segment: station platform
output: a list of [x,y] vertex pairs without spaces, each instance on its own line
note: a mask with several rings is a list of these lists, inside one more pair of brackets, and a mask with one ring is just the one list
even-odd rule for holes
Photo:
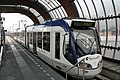
[[2,65],[0,69],[0,80],[65,80],[65,78],[64,78],[50,67],[43,62],[32,54],[27,50],[14,41],[12,38],[7,36],[6,39],[6,50],[4,54],[3,55]]

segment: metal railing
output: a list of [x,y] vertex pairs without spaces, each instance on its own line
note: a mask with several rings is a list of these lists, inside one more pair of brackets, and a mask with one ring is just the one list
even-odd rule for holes
[[[66,71],[66,80],[67,80],[67,75],[68,75],[68,73],[70,70],[77,66],[78,64],[82,62],[83,63],[83,80],[85,80],[85,58],[84,58],[80,61],[72,66],[72,67],[69,68],[68,70]],[[80,68],[80,66],[78,66],[78,75],[79,75],[79,68]],[[83,61],[83,62],[82,61]]]
[[0,53],[0,68],[2,64],[2,60],[3,50],[3,46],[1,46]]

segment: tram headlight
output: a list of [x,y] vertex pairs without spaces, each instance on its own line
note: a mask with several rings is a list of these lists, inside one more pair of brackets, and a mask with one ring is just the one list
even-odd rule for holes
[[84,63],[80,63],[79,65],[81,70],[82,69],[84,68],[88,70],[92,69],[92,66],[90,64],[86,63],[82,64]]
[[102,65],[102,61],[101,59],[98,63],[98,67],[100,67]]

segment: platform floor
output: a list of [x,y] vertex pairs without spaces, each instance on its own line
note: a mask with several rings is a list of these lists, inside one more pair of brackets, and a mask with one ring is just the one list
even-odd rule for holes
[[10,37],[6,37],[6,53],[4,54],[3,55],[2,65],[0,69],[0,80],[65,80],[65,79],[50,67],[44,63],[39,59],[35,57],[35,56],[25,49],[23,48],[18,44],[11,38]]

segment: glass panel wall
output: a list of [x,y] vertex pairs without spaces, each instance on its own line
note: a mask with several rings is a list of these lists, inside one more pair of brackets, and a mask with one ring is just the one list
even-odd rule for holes
[[57,0],[38,0],[38,2],[40,2],[44,7],[45,5],[45,7],[50,15],[52,19],[59,19],[63,18],[68,17],[68,16],[65,10]]
[[74,2],[78,11],[79,15],[79,17],[87,18],[96,20],[97,24],[96,27],[98,28],[100,29],[98,29],[101,41],[101,45],[103,57],[104,56],[109,58],[118,59],[120,60],[120,54],[117,53],[120,53],[120,51],[118,51],[120,43],[120,22],[119,18],[120,14],[120,4],[119,6],[120,0],[74,0]]

